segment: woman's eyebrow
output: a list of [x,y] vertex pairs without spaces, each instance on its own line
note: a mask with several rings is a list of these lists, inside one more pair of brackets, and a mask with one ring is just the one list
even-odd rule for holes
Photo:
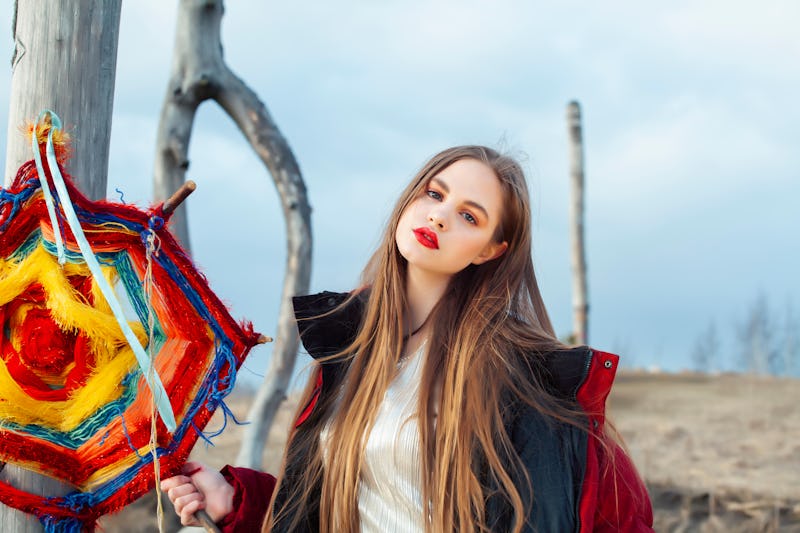
[[[464,203],[482,212],[485,218],[488,220],[490,219],[489,215],[486,209],[480,204],[472,200],[468,200]],[[432,177],[431,181],[440,187],[446,194],[450,192],[448,185],[438,177]]]

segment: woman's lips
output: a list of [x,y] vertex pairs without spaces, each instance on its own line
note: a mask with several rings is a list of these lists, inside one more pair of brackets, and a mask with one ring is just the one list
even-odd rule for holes
[[412,230],[418,240],[422,245],[432,249],[439,249],[438,240],[436,233],[431,230],[427,228],[422,227]]

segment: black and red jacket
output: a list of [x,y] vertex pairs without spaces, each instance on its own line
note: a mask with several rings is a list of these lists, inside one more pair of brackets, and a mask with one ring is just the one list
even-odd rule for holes
[[[652,510],[649,496],[631,461],[619,445],[604,436],[605,402],[611,388],[618,363],[617,355],[580,347],[547,354],[541,374],[548,388],[555,396],[568,402],[576,402],[587,414],[587,428],[553,422],[523,402],[516,402],[505,424],[515,449],[526,468],[534,494],[527,494],[527,483],[520,483],[523,499],[531,503],[524,532],[652,531]],[[325,292],[293,299],[302,343],[310,355],[316,359],[339,352],[353,340],[360,323],[363,306],[362,300],[353,299],[349,305],[321,318],[314,318],[334,310],[347,298],[348,294]],[[223,473],[236,489],[235,510],[220,523],[224,531],[253,531],[263,520],[275,481],[272,476],[243,469],[226,467]],[[319,431],[325,418],[315,407],[335,391],[345,375],[347,361],[321,363],[313,397],[296,422],[296,432]],[[510,531],[513,515],[510,505],[499,498],[489,497],[486,504],[486,520],[492,531]],[[282,488],[288,487],[301,472],[309,450],[297,449],[292,438]],[[311,532],[319,531],[318,502],[308,502],[309,515],[305,519],[301,530]],[[280,506],[287,496],[287,490],[278,490],[275,505]],[[273,531],[288,531],[287,525],[279,522],[274,525]]]

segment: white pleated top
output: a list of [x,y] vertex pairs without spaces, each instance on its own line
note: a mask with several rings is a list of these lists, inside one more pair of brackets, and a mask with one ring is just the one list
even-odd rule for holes
[[[388,388],[365,446],[365,456],[358,493],[361,533],[416,533],[424,530],[420,438],[417,414],[418,391],[421,379],[423,345],[417,352],[408,358],[395,379]],[[327,424],[319,436],[326,463],[329,458],[327,444],[329,428]]]

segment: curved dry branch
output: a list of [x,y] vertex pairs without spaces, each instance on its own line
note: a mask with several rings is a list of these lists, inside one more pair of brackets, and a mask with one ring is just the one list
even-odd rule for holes
[[[301,172],[287,141],[280,132],[265,106],[251,89],[228,68],[223,59],[220,38],[220,25],[224,9],[222,0],[181,0],[173,70],[162,113],[158,137],[155,179],[156,198],[165,199],[183,184],[188,166],[188,149],[194,117],[198,106],[206,99],[214,99],[235,122],[271,174],[279,195],[286,223],[287,241],[286,275],[284,279],[276,338],[269,370],[257,394],[249,416],[250,422],[236,464],[257,468],[261,465],[264,442],[278,408],[286,396],[286,391],[294,366],[299,342],[294,324],[291,297],[307,292],[310,278],[312,241],[310,217],[311,210]],[[173,222],[173,229],[184,244],[189,244],[185,214]]]
[[264,105],[253,92],[229,70],[216,100],[233,119],[271,173],[280,197],[286,223],[287,241],[286,272],[283,285],[281,306],[271,362],[264,382],[257,393],[249,415],[250,424],[246,429],[237,464],[254,468],[260,466],[265,441],[277,410],[286,396],[286,390],[293,371],[298,345],[297,333],[294,321],[291,296],[307,292],[311,274],[311,247],[312,241],[310,217],[311,211],[301,173],[286,140],[280,133]]

